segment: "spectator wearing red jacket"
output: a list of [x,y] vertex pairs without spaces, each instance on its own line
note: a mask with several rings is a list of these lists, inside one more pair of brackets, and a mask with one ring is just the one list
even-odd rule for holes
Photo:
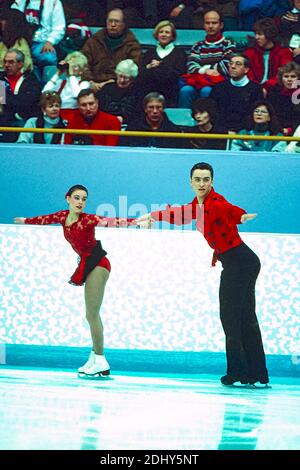
[[[77,96],[78,105],[78,109],[75,109],[73,115],[70,119],[67,127],[68,129],[93,130],[114,130],[118,131],[122,128],[119,119],[115,116],[101,111],[99,107],[99,101],[95,93],[91,88],[83,89]],[[95,134],[83,135],[79,135],[67,134],[65,138],[65,143],[68,144],[103,145],[108,146],[115,146],[118,144],[119,136],[113,135],[99,135]]]
[[255,33],[255,46],[247,48],[244,54],[250,61],[251,65],[248,75],[249,79],[257,83],[263,84],[265,92],[277,83],[277,78],[278,68],[293,60],[293,55],[290,49],[282,46],[276,42],[278,35],[278,29],[274,21],[270,18],[265,18],[255,22],[253,29]]

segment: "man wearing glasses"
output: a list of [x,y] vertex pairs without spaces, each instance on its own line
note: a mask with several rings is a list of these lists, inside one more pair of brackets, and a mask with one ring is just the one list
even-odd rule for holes
[[218,106],[221,120],[227,130],[236,132],[246,127],[246,118],[249,114],[252,107],[255,102],[263,98],[263,94],[261,85],[255,83],[247,77],[250,67],[249,60],[242,55],[236,55],[231,56],[228,69],[229,77],[225,81],[216,85],[213,89],[210,97],[215,100]]
[[[24,53],[16,49],[12,48],[7,51],[4,57],[4,71],[0,72],[0,78],[2,93],[2,105],[0,111],[0,126],[18,127],[22,127],[27,119],[38,114],[39,110],[39,100],[41,88],[39,83],[33,74],[29,73],[22,73],[24,62]],[[18,137],[18,133],[0,133],[0,142],[12,142],[16,141]]]
[[123,11],[120,9],[113,9],[107,14],[106,27],[99,31],[89,39],[87,40],[81,51],[86,55],[92,75],[91,85],[95,91],[99,90],[106,84],[115,81],[115,68],[120,61],[127,59],[132,59],[138,66],[141,55],[141,46],[132,32],[127,29]]

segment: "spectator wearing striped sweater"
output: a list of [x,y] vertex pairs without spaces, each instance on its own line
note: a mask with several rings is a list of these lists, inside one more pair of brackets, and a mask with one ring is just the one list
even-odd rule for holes
[[192,48],[188,57],[187,68],[188,74],[184,76],[185,84],[180,90],[179,95],[179,108],[190,108],[194,99],[201,97],[207,97],[210,93],[213,85],[223,80],[228,74],[228,65],[230,56],[236,51],[236,47],[234,43],[224,37],[222,33],[223,23],[221,16],[216,10],[208,10],[204,16],[204,29],[206,33],[205,39],[196,43]]

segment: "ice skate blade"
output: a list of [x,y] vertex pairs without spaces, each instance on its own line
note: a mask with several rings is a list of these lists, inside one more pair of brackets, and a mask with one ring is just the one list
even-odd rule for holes
[[272,389],[272,387],[270,385],[266,384],[256,384],[258,385],[252,384],[243,384],[235,383],[231,385],[226,385],[222,384],[224,388],[239,389],[246,389],[253,390],[264,389],[262,390],[268,389]]
[[108,379],[110,374],[110,370],[106,370],[108,371],[104,371],[93,374],[81,373],[78,372],[78,377],[82,378],[95,379],[103,378]]
[[248,384],[249,388],[258,389],[271,389],[272,387],[272,386],[268,384],[255,383],[253,384]]
[[240,388],[244,389],[250,386],[248,385],[250,384],[243,384],[236,382],[234,384],[230,384],[228,385],[221,383],[222,386],[226,388]]

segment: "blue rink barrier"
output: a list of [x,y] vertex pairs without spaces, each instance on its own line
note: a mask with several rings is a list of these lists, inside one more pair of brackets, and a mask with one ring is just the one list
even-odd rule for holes
[[16,215],[31,216],[54,212],[65,207],[64,196],[67,189],[75,183],[80,183],[87,186],[90,192],[87,211],[93,213],[109,203],[122,217],[140,215],[136,212],[135,204],[144,204],[144,210],[150,210],[153,205],[182,204],[191,201],[194,196],[189,181],[189,170],[198,161],[206,161],[213,165],[215,172],[215,190],[225,196],[231,202],[240,206],[249,212],[257,212],[260,216],[246,227],[240,226],[241,231],[276,233],[300,233],[299,201],[300,197],[300,154],[291,154],[238,152],[144,148],[133,148],[86,146],[17,145],[1,144],[0,149],[0,179],[2,193],[0,223],[11,223]]
[[[71,286],[66,282],[76,266],[76,256],[64,239],[61,227],[21,226],[10,225],[15,216],[31,216],[49,213],[65,208],[64,196],[67,189],[75,183],[85,184],[90,189],[87,212],[110,216],[133,217],[169,203],[181,204],[191,201],[194,196],[189,183],[189,170],[198,161],[208,161],[215,169],[215,189],[233,203],[251,212],[258,212],[257,220],[239,227],[243,239],[261,257],[262,269],[257,286],[258,312],[271,375],[299,376],[300,350],[299,291],[300,265],[299,169],[300,155],[284,154],[140,148],[30,145],[4,145],[0,145],[0,178],[2,193],[0,216],[0,363],[10,365],[75,368],[85,360],[90,342],[88,327],[85,321],[82,289]],[[127,370],[184,373],[223,373],[225,365],[224,338],[219,319],[218,304],[218,287],[220,268],[210,269],[211,251],[201,235],[188,227],[173,230],[97,229],[97,238],[101,238],[113,267],[102,310],[106,339],[106,353],[113,370]]]

